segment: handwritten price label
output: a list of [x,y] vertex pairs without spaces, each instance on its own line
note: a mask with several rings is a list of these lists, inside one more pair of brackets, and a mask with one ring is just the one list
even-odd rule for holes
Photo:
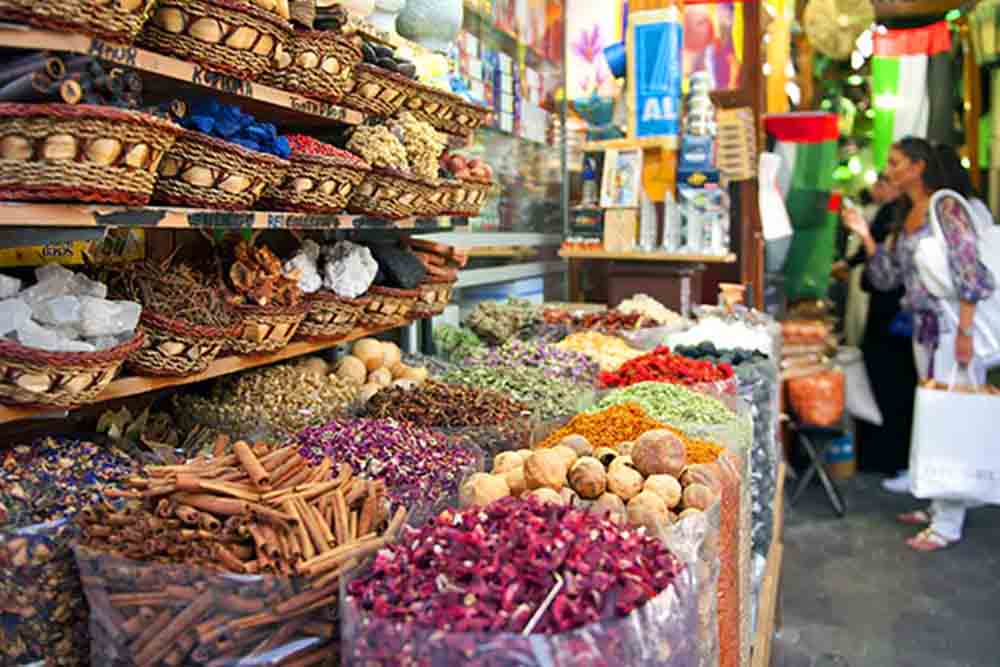
[[126,66],[135,67],[137,60],[137,49],[133,47],[109,44],[97,38],[91,40],[88,50],[88,55],[92,56],[99,59],[113,62]]
[[214,89],[222,92],[246,96],[252,96],[253,88],[250,82],[228,75],[205,69],[198,65],[195,65],[191,78],[192,83]]

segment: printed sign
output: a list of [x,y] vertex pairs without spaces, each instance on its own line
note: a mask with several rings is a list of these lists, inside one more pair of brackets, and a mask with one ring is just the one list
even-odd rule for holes
[[674,6],[666,9],[637,12],[630,15],[627,41],[628,55],[628,90],[630,106],[629,127],[631,138],[677,136],[679,132],[679,117],[683,72],[681,59],[683,38],[679,12]]

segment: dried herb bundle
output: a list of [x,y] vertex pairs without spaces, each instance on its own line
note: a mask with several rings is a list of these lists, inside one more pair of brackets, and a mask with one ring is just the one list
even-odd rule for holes
[[180,263],[175,265],[169,261],[161,263],[147,261],[130,265],[112,277],[110,281],[112,291],[123,298],[141,303],[144,309],[164,316],[198,325],[226,328],[233,324],[233,316],[227,307],[218,285],[207,276],[186,264]]

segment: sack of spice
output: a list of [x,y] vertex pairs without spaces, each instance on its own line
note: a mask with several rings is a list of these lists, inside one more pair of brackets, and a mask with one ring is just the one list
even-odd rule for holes
[[81,539],[75,554],[90,607],[91,663],[125,667],[144,665],[260,664],[285,666],[318,664],[337,652],[336,608],[341,576],[365,558],[393,541],[407,518],[405,506],[392,507],[384,483],[357,478],[350,466],[323,460],[316,465],[300,455],[296,446],[278,447],[239,441],[227,456],[197,459],[181,465],[151,466],[127,480],[128,491],[108,494],[122,502],[90,504],[80,512]]
[[67,667],[87,664],[88,610],[71,546],[78,534],[73,518],[80,507],[98,497],[100,490],[114,486],[137,469],[132,459],[122,451],[88,442],[47,438],[31,445],[19,445],[7,449],[0,466],[0,637],[0,665],[21,667],[37,663]]
[[827,427],[837,424],[842,418],[845,404],[844,381],[843,372],[837,368],[820,371],[809,375],[788,380],[788,388],[791,405],[800,420],[809,425]]
[[[698,664],[698,612],[693,572],[659,541],[639,531],[627,529],[598,514],[566,507],[508,498],[485,507],[445,513],[415,528],[406,528],[399,544],[383,550],[348,583],[341,604],[343,666],[381,667],[416,664],[428,667],[470,667],[476,665],[518,665],[524,667],[577,664],[640,667],[689,667]],[[465,583],[489,577],[492,586]],[[547,548],[556,540],[563,548]]]

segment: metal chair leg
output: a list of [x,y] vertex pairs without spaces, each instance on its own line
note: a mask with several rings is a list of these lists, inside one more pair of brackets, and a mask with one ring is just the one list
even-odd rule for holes
[[842,518],[846,513],[846,504],[837,486],[829,476],[824,463],[825,453],[829,443],[825,446],[817,449],[806,435],[799,431],[798,436],[810,459],[811,463],[798,485],[792,498],[791,505],[796,502],[812,480],[814,475],[818,476],[823,486],[827,496],[837,516]]

